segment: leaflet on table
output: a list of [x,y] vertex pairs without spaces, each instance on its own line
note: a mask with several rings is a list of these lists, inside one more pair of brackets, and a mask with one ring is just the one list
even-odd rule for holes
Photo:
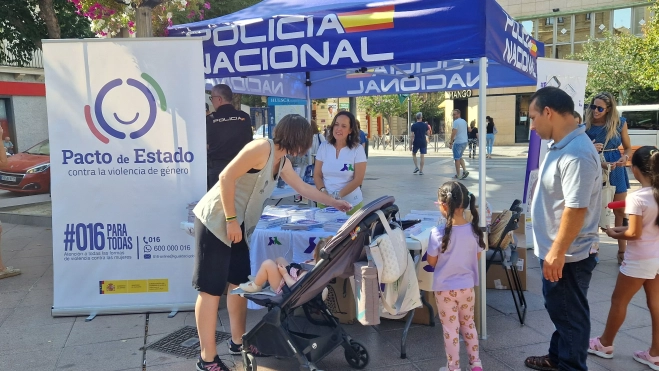
[[313,220],[304,219],[282,225],[282,230],[308,230],[316,228],[323,228],[323,223]]
[[326,207],[328,208],[318,210],[315,216],[315,220],[322,222],[335,221],[338,219],[346,219],[348,218],[346,213],[338,210],[338,209],[331,207]]
[[266,229],[274,227],[280,226],[289,222],[290,222],[289,218],[290,217],[286,216],[263,215],[262,216],[257,224],[256,228],[262,229]]

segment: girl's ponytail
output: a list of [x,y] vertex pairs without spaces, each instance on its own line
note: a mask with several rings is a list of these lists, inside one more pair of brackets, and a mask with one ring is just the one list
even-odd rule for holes
[[485,248],[484,235],[482,231],[479,226],[479,215],[478,211],[476,207],[476,199],[473,194],[469,193],[468,195],[470,207],[470,210],[472,215],[472,219],[471,223],[473,232],[478,238],[478,243],[481,248]]
[[[653,189],[653,195],[658,205],[659,205],[659,150],[655,149],[650,151],[649,164],[648,169],[649,167],[649,173],[651,181],[652,191]],[[659,214],[655,222],[659,227]]]
[[438,191],[438,201],[447,205],[447,220],[442,239],[441,252],[444,253],[448,246],[452,231],[453,217],[455,210],[460,208],[467,209],[469,206],[473,218],[471,224],[474,235],[478,237],[480,247],[485,248],[484,235],[478,225],[479,215],[476,206],[476,199],[474,195],[470,193],[463,184],[454,181],[443,184]]

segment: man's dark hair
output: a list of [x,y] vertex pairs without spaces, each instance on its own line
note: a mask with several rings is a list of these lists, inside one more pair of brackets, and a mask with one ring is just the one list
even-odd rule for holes
[[573,115],[574,111],[574,103],[571,97],[567,93],[560,89],[555,87],[545,87],[538,90],[532,95],[530,101],[532,105],[535,100],[535,105],[538,111],[541,112],[547,107],[563,115]]
[[231,89],[228,85],[224,84],[216,84],[212,89],[212,95],[217,95],[221,96],[223,100],[229,102],[229,103],[233,101],[233,94]]
[[306,118],[296,114],[288,114],[281,119],[274,129],[273,142],[281,149],[287,150],[287,154],[295,156],[302,155],[307,152],[312,145],[313,137],[312,127],[306,119]]

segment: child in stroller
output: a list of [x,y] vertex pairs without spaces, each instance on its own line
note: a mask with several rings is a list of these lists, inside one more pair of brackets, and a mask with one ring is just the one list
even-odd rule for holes
[[[254,293],[261,291],[266,281],[277,295],[282,292],[284,285],[291,287],[307,273],[309,268],[297,263],[288,263],[283,257],[279,257],[274,260],[269,259],[265,260],[262,264],[256,275],[248,282],[239,285],[239,288],[245,292]],[[320,240],[313,252],[313,259],[305,261],[303,265],[314,265],[319,259],[319,252],[327,243],[332,237],[328,237]],[[324,290],[323,300],[327,293]]]

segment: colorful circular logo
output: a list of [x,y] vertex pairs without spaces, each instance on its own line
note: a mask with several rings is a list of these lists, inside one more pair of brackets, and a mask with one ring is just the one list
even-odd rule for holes
[[[148,105],[148,115],[145,120],[139,120],[140,116],[140,112],[135,112],[134,117],[121,117],[115,112],[112,114],[114,121],[127,127],[134,124],[139,121],[144,122],[138,129],[131,132],[127,135],[132,139],[138,139],[147,133],[153,126],[155,122],[157,112],[156,101],[152,92],[145,84],[132,78],[127,78],[126,84],[136,89],[143,94],[147,101]],[[99,91],[94,102],[94,112],[100,128],[109,136],[122,140],[127,138],[126,133],[118,130],[109,125],[103,112],[103,103],[106,97],[113,89],[123,85],[123,79],[114,79],[104,85]],[[90,105],[85,105],[84,110],[85,118],[88,126],[93,135],[100,141],[106,144],[109,144],[109,138],[102,133],[96,126],[92,117]],[[141,76],[155,91],[159,100],[161,110],[166,112],[167,104],[163,91],[159,84],[152,77],[143,72]]]

